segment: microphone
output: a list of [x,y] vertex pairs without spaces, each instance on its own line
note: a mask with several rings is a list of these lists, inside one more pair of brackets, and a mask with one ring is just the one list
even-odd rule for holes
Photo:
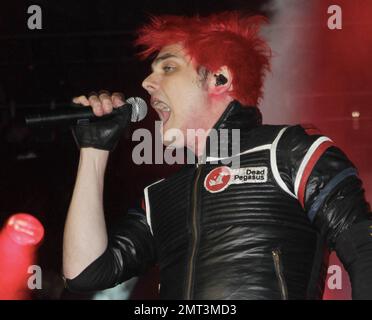
[[113,111],[109,114],[99,117],[95,116],[91,108],[87,107],[78,107],[72,104],[67,107],[60,108],[59,110],[33,114],[25,117],[26,125],[34,127],[36,126],[53,125],[71,125],[76,124],[81,121],[99,121],[99,119],[103,119],[115,116],[115,115],[124,113],[131,113],[131,122],[138,122],[145,118],[147,111],[147,104],[141,97],[132,97],[127,99],[125,104],[117,108],[113,108]]

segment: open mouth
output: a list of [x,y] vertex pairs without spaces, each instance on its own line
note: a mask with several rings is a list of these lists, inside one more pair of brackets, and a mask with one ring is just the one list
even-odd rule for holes
[[171,109],[167,104],[160,100],[156,99],[152,99],[151,102],[152,105],[158,114],[160,119],[163,123],[163,125],[165,125],[169,119],[171,114]]

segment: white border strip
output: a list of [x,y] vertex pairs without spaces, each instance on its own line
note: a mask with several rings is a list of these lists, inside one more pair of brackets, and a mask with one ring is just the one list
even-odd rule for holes
[[150,210],[151,212],[149,199],[148,192],[148,188],[158,183],[159,183],[164,180],[164,178],[162,179],[157,181],[151,184],[144,188],[145,206],[146,206],[145,210],[146,212],[146,216],[147,222],[150,228],[151,233],[153,234],[153,232],[151,223],[151,219]]
[[297,173],[295,181],[295,193],[296,197],[298,196],[298,192],[301,180],[305,169],[311,157],[321,144],[322,144],[327,141],[333,141],[329,138],[324,136],[319,138],[311,145],[311,146],[308,150],[303,159]]
[[263,145],[250,149],[247,150],[238,154],[228,157],[222,158],[212,157],[208,157],[206,158],[206,162],[209,161],[216,161],[228,159],[234,157],[240,156],[246,154],[260,151],[265,150],[267,150],[271,148],[271,144],[265,144],[267,145]]
[[270,157],[271,169],[274,177],[279,186],[287,193],[291,196],[295,198],[297,198],[289,189],[281,177],[277,166],[277,159],[276,152],[278,143],[281,137],[287,129],[289,127],[284,127],[286,128],[281,129],[274,141],[271,148],[270,153]]

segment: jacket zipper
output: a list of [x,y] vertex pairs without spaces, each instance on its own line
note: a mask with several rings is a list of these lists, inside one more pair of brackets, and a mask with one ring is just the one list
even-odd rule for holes
[[197,249],[199,232],[197,222],[197,200],[198,184],[201,172],[201,165],[197,165],[196,177],[194,181],[193,196],[192,207],[193,205],[192,216],[192,228],[193,232],[192,245],[191,258],[190,256],[189,266],[188,279],[186,289],[186,300],[191,300],[193,279],[194,268],[195,262],[195,258]]
[[272,254],[274,262],[275,269],[279,284],[279,287],[281,291],[282,300],[286,300],[288,299],[288,295],[287,288],[282,270],[282,266],[280,256],[280,250],[278,249],[274,249],[273,251],[272,249]]

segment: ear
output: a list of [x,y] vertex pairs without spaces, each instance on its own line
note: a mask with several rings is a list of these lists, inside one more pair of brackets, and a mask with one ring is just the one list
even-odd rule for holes
[[214,72],[209,74],[208,81],[208,92],[212,95],[219,96],[217,95],[222,95],[228,93],[233,90],[232,83],[232,75],[228,67],[227,66],[223,66]]

